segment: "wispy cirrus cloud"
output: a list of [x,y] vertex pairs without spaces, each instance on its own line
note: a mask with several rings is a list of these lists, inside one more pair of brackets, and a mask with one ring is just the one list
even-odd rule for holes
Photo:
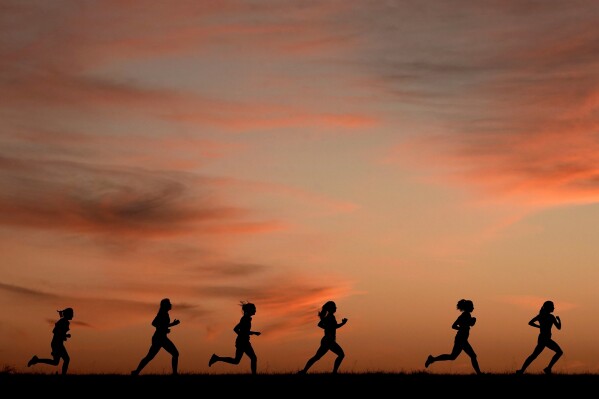
[[212,160],[231,157],[244,151],[244,146],[230,141],[195,137],[188,135],[173,137],[166,135],[153,136],[132,132],[126,135],[102,132],[84,132],[71,129],[41,128],[24,125],[20,124],[5,129],[0,140],[5,155],[10,158],[45,160],[55,160],[91,163],[95,162],[105,165],[118,165],[118,167],[135,167],[141,165],[157,170],[186,171],[199,169]]
[[[298,7],[294,17],[289,17],[287,7],[279,7],[275,2],[253,7],[236,2],[209,6],[205,5],[183,4],[166,7],[160,2],[150,2],[143,7],[127,3],[123,5],[109,2],[74,7],[9,7],[8,11],[23,24],[15,25],[7,20],[5,29],[12,28],[12,39],[0,45],[0,53],[5,56],[0,68],[6,79],[0,82],[0,102],[6,109],[23,110],[20,117],[27,121],[26,114],[40,107],[47,108],[65,107],[87,113],[126,112],[130,115],[144,115],[173,122],[242,131],[248,129],[298,127],[350,128],[374,126],[378,119],[352,107],[327,112],[318,107],[284,105],[263,100],[259,102],[212,96],[189,90],[164,88],[164,83],[154,85],[147,80],[100,76],[95,72],[109,65],[152,59],[175,54],[191,55],[211,51],[211,43],[229,40],[242,51],[264,51],[271,56],[286,53],[286,48],[320,48],[325,55],[325,43],[330,43],[328,50],[335,49],[338,41],[325,28],[329,16],[343,6],[339,4]],[[147,21],[161,20],[158,24],[148,31]],[[238,12],[247,11],[247,17],[238,22]],[[136,19],[121,18],[129,12],[135,13]],[[314,23],[307,25],[303,19],[310,17]]]
[[273,222],[244,220],[249,212],[240,208],[225,206],[211,199],[207,192],[210,185],[209,181],[190,175],[134,169],[120,169],[112,167],[102,167],[80,163],[25,160],[2,158],[0,162],[0,185],[4,194],[0,197],[1,222],[6,225],[20,225],[47,229],[70,230],[82,232],[148,236],[172,235],[216,231],[243,231],[242,225],[249,231],[277,228],[280,223]]
[[[438,177],[437,181],[478,189],[482,193],[501,201],[515,201],[534,208],[563,204],[595,202],[599,199],[597,159],[597,98],[599,90],[597,31],[590,28],[599,13],[599,8],[586,2],[576,2],[567,8],[554,2],[522,6],[511,1],[484,7],[484,19],[467,19],[466,25],[454,27],[454,36],[444,42],[445,48],[435,49],[434,39],[424,43],[426,51],[405,57],[400,54],[387,60],[378,59],[379,75],[400,104],[409,104],[422,121],[429,117],[428,130],[408,135],[392,150],[388,159],[407,165],[428,165]],[[443,19],[434,11],[421,17],[433,26],[427,35],[432,36]],[[417,36],[409,35],[387,45],[410,46],[417,42]],[[477,29],[478,40],[465,47],[466,36],[471,29]],[[464,12],[474,14],[482,10],[475,6]],[[521,12],[523,7],[534,14],[534,19]],[[417,32],[421,31],[417,26],[410,25]],[[440,13],[444,7],[435,10]]]

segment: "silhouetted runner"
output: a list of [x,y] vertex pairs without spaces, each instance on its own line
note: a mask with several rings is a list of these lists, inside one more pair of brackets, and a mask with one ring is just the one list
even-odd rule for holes
[[58,310],[59,316],[59,320],[55,324],[53,331],[53,337],[51,343],[51,353],[52,359],[46,358],[39,358],[36,354],[30,359],[27,365],[28,367],[40,363],[57,366],[62,358],[63,359],[62,372],[63,375],[67,374],[70,361],[70,357],[63,342],[72,336],[68,332],[70,328],[70,321],[74,317],[74,313],[73,309],[69,307],[62,310]]
[[172,305],[168,297],[161,300],[159,309],[155,317],[152,322],[152,326],[156,328],[155,332],[152,337],[151,345],[147,354],[140,362],[137,368],[130,373],[135,376],[139,374],[148,363],[156,356],[160,349],[164,348],[172,357],[172,374],[174,375],[178,374],[178,365],[179,353],[175,345],[167,336],[170,332],[170,328],[181,323],[177,318],[172,322],[170,322],[169,312],[172,308]]
[[476,318],[471,316],[471,312],[475,309],[472,300],[460,299],[457,304],[457,309],[463,313],[453,322],[452,327],[453,329],[457,330],[452,351],[450,354],[443,354],[436,357],[429,355],[425,363],[425,367],[427,368],[433,363],[437,361],[442,361],[455,360],[463,350],[471,359],[472,365],[477,374],[482,374],[477,359],[477,355],[468,341],[470,328],[476,323]]
[[551,330],[554,324],[558,330],[561,330],[561,321],[559,316],[555,316],[551,313],[555,310],[553,301],[547,301],[543,303],[538,315],[531,319],[528,324],[533,327],[540,329],[536,346],[531,355],[527,357],[521,369],[517,370],[515,374],[523,374],[527,368],[538,356],[546,347],[554,351],[555,353],[547,367],[543,370],[545,374],[552,374],[552,368],[559,358],[562,356],[563,352],[559,345],[551,338],[552,336]]
[[341,363],[345,356],[344,352],[340,345],[336,341],[336,330],[346,324],[348,320],[347,318],[343,318],[340,324],[338,323],[334,314],[337,309],[335,302],[329,301],[323,305],[321,310],[318,314],[320,320],[317,327],[324,329],[324,335],[321,339],[320,345],[313,357],[308,360],[303,369],[299,371],[299,374],[306,374],[313,364],[323,357],[329,350],[338,355],[334,362],[332,373],[336,374]]
[[239,322],[233,329],[237,336],[235,343],[235,357],[221,357],[213,353],[208,364],[210,368],[215,362],[223,362],[238,365],[244,353],[250,358],[251,364],[251,370],[252,374],[257,374],[257,357],[250,342],[250,336],[255,335],[259,336],[261,333],[256,331],[252,331],[251,328],[252,317],[256,312],[256,306],[252,303],[242,301],[241,304],[243,316],[241,318]]

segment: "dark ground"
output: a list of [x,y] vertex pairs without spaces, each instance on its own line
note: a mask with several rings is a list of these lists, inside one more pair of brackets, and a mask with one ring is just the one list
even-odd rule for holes
[[373,398],[386,397],[394,398],[443,396],[451,398],[455,397],[502,398],[514,399],[527,395],[541,395],[545,398],[561,396],[572,397],[595,395],[599,382],[599,374],[558,374],[548,375],[530,374],[520,375],[502,374],[468,375],[416,373],[354,373],[297,375],[293,374],[259,374],[255,376],[247,374],[184,374],[176,376],[164,375],[142,375],[135,377],[127,375],[77,375],[15,374],[0,374],[0,385],[4,394],[9,393],[11,397],[38,395],[53,397],[85,398],[90,397],[113,398],[171,396],[200,398],[242,396],[249,398],[319,398],[325,396],[369,396]]

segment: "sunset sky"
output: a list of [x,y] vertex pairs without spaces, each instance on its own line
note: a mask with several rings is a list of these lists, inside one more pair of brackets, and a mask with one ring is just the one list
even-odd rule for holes
[[[71,357],[69,373],[130,373],[147,352],[154,329],[150,324],[163,297],[173,301],[170,317],[182,321],[169,336],[180,351],[180,373],[250,373],[247,356],[237,365],[207,364],[211,354],[233,355],[240,300],[254,302],[257,308],[251,327],[263,334],[252,338],[260,373],[296,372],[316,352],[322,335],[316,314],[328,299],[337,302],[336,319],[349,318],[336,337],[346,354],[340,372],[422,372],[427,356],[451,352],[458,299],[472,299],[477,322],[469,335],[483,372],[514,372],[535,348],[538,330],[527,325],[545,300],[553,300],[564,327],[552,334],[565,352],[553,370],[559,373],[599,373],[599,2],[592,0],[494,1],[346,0],[174,1],[0,0],[0,366],[23,372],[54,373],[59,369],[46,365],[26,366],[32,355],[48,357],[57,309],[75,308],[67,348]],[[473,373],[469,358],[463,353],[456,361],[432,364],[429,373]],[[162,350],[142,373],[170,373],[170,356]],[[531,373],[542,372],[553,352],[547,350],[528,368]],[[331,371],[334,354],[328,353],[310,371]]]

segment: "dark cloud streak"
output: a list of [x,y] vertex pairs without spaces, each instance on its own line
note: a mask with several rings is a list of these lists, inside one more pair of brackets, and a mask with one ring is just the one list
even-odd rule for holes
[[150,171],[130,168],[102,167],[80,163],[25,160],[13,159],[5,156],[0,158],[0,224],[15,225],[48,229],[71,230],[83,232],[134,235],[186,234],[202,231],[203,224],[208,232],[214,223],[242,222],[248,213],[242,209],[214,204],[210,197],[211,190],[207,181],[195,176],[183,173]]

